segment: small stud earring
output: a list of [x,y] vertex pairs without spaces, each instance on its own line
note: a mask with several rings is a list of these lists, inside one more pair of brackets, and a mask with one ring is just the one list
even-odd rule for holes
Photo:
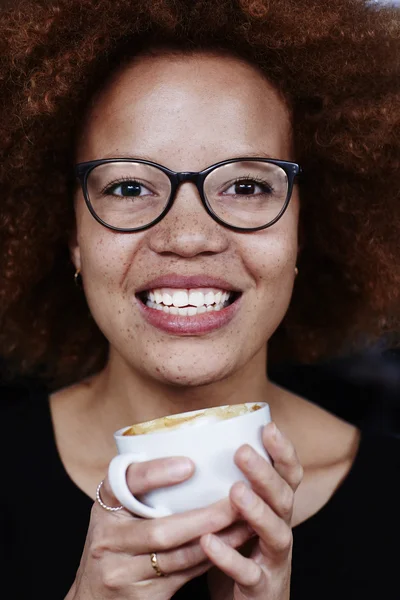
[[74,276],[74,281],[76,286],[80,289],[82,289],[82,281],[81,270],[82,269],[78,268],[75,273]]
[[297,265],[294,270],[295,274],[295,276],[297,276],[299,271],[297,267]]

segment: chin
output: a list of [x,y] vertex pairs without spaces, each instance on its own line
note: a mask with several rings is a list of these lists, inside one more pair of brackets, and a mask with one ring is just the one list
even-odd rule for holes
[[223,380],[231,374],[231,370],[226,364],[222,365],[213,364],[211,366],[209,362],[205,365],[194,364],[186,365],[171,365],[165,364],[162,366],[156,366],[151,374],[148,369],[148,374],[152,378],[162,383],[177,387],[196,387],[208,385]]

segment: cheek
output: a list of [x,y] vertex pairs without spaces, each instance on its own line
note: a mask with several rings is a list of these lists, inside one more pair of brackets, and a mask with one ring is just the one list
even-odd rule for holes
[[[297,240],[296,227],[270,229],[252,236],[246,243],[246,249],[241,253],[247,270],[251,275],[254,285],[253,293],[251,295],[252,301],[248,306],[250,312],[249,317],[253,325],[260,334],[268,339],[276,329],[284,317],[290,302],[293,290],[294,276],[297,254]],[[264,323],[265,327],[260,328],[260,322]]]
[[94,227],[83,229],[80,238],[81,260],[82,270],[85,287],[85,292],[89,306],[94,317],[108,312],[107,307],[114,308],[124,292],[124,285],[128,271],[136,254],[137,242],[133,236],[124,235],[101,227],[97,228],[95,223]]
[[292,281],[293,277],[297,254],[297,236],[295,231],[281,231],[271,230],[252,237],[246,245],[246,249],[242,253],[247,267],[252,274],[255,281],[261,286],[264,282],[272,282],[278,280],[282,283],[286,279]]

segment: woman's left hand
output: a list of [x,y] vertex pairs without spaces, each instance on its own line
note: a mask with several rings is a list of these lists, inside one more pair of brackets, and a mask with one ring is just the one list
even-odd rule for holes
[[[215,566],[220,570],[214,578],[213,586],[216,593],[215,597],[223,600],[288,600],[290,596],[290,585],[292,546],[292,533],[291,524],[295,492],[302,480],[303,470],[293,445],[276,427],[275,423],[270,423],[263,429],[263,443],[275,466],[270,464],[249,446],[244,444],[236,453],[235,462],[250,482],[252,489],[243,482],[238,482],[233,485],[230,492],[230,501],[255,533],[258,539],[249,558],[242,555],[236,550],[224,544],[213,534],[202,536],[199,540],[204,551]],[[227,592],[227,579],[224,574],[233,580]]]

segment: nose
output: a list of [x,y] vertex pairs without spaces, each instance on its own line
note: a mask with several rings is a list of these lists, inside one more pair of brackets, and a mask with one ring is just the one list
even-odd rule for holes
[[200,255],[218,254],[226,250],[229,244],[229,231],[215,221],[207,212],[202,202],[196,186],[188,180],[179,185],[172,207],[164,218],[148,231],[149,246],[154,251],[160,254],[170,254],[190,258]]

